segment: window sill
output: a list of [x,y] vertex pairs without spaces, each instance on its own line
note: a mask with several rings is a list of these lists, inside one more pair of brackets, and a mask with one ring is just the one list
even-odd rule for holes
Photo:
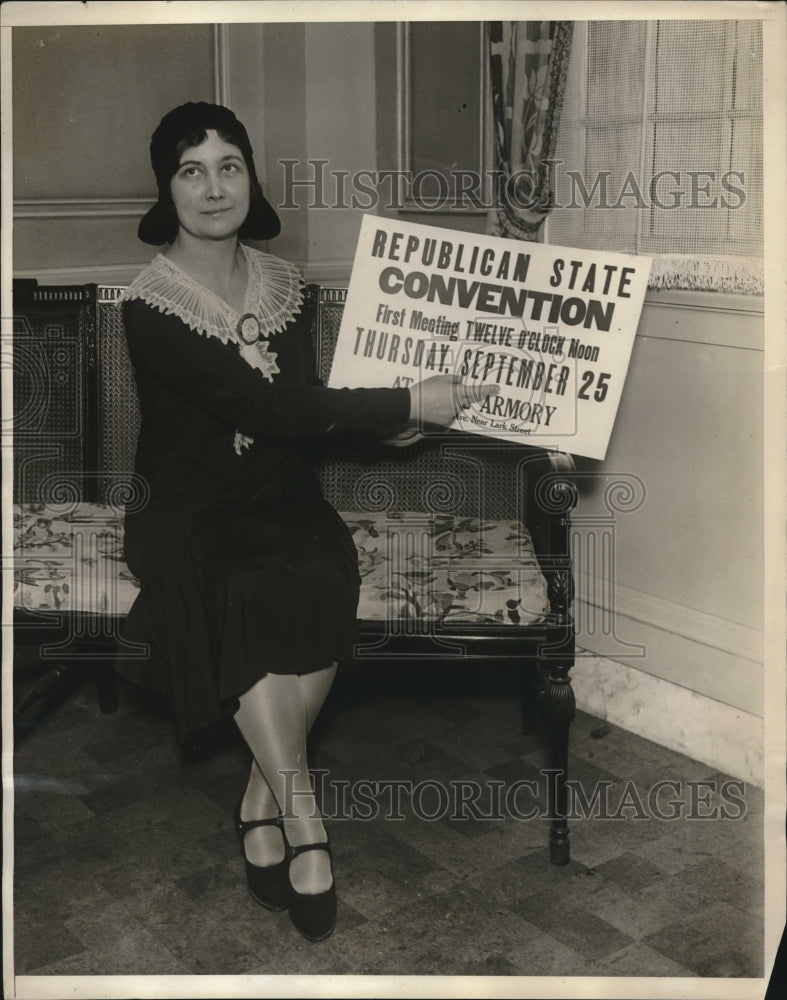
[[683,289],[648,289],[645,300],[646,305],[664,306],[669,308],[696,309],[762,316],[764,312],[764,296],[739,293]]
[[738,349],[764,351],[763,296],[734,293],[668,289],[664,290],[648,289],[637,333],[637,338],[666,340]]

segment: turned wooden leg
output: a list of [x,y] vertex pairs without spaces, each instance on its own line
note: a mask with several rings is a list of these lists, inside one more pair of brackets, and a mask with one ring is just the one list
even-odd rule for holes
[[571,545],[571,515],[578,499],[573,458],[568,454],[550,451],[547,455],[548,469],[533,461],[529,465],[527,482],[532,483],[532,493],[528,494],[528,523],[536,533],[539,561],[546,580],[549,612],[545,620],[545,637],[539,651],[539,661],[545,677],[541,705],[551,744],[551,767],[548,773],[547,801],[550,824],[550,859],[554,864],[565,865],[570,859],[567,776],[569,729],[575,714],[575,699],[569,676],[575,657],[575,638],[572,608],[574,593]]
[[572,664],[573,661],[549,661],[549,672],[542,702],[544,715],[549,729],[551,748],[551,766],[548,783],[548,810],[550,822],[550,860],[556,865],[566,865],[570,859],[570,842],[567,815],[568,809],[567,790],[569,727],[575,716],[575,699],[569,675]]

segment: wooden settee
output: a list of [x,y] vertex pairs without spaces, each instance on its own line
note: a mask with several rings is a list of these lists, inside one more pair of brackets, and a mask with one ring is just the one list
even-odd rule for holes
[[[388,448],[365,439],[336,443],[321,470],[324,492],[353,530],[363,579],[356,663],[437,660],[447,668],[469,660],[522,665],[524,726],[531,726],[540,712],[549,735],[550,769],[556,777],[547,783],[551,860],[559,865],[569,862],[566,785],[569,727],[575,712],[569,673],[575,659],[569,519],[576,500],[570,455],[457,432],[444,432],[408,448]],[[118,301],[122,288],[100,286],[42,286],[27,280],[14,282],[14,592],[15,642],[35,645],[47,669],[41,682],[15,704],[16,718],[72,671],[87,671],[95,678],[103,711],[112,711],[117,697],[111,663],[120,640],[123,619],[139,587],[123,562],[123,516],[128,506],[146,502],[145,486],[132,471],[139,416]],[[308,285],[305,303],[314,337],[316,374],[326,383],[344,304],[345,290]],[[145,649],[125,648],[124,656],[145,655]]]

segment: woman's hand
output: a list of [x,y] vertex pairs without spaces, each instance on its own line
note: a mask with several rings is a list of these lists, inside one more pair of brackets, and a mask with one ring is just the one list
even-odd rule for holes
[[423,439],[424,435],[416,426],[407,425],[402,431],[383,440],[383,444],[395,447],[407,447],[414,444]]
[[481,402],[486,398],[499,392],[499,385],[469,384],[463,383],[459,375],[436,375],[416,383],[409,388],[411,404],[410,417],[407,425],[398,433],[388,438],[384,439],[383,443],[395,447],[407,447],[423,439],[424,435],[422,428],[429,426],[447,427],[454,421],[460,410]]
[[490,396],[498,394],[499,386],[495,384],[466,384],[459,375],[436,375],[416,383],[409,388],[411,401],[410,424],[415,423],[416,427],[434,425],[445,427],[453,422],[460,410],[481,402]]

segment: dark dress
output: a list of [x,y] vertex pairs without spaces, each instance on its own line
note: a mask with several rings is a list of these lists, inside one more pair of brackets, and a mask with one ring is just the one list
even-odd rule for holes
[[[390,434],[403,427],[409,416],[409,393],[401,389],[327,389],[309,382],[310,365],[307,323],[299,314],[269,340],[280,372],[271,381],[241,358],[237,344],[191,330],[183,320],[137,298],[122,304],[130,356],[135,370],[142,420],[135,468],[150,490],[145,505],[126,514],[125,556],[142,586],[125,624],[125,639],[149,645],[148,658],[120,657],[116,668],[126,677],[171,696],[178,734],[183,740],[223,719],[237,708],[237,698],[267,673],[305,673],[351,657],[356,634],[356,613],[360,581],[355,546],[341,518],[322,497],[313,466],[316,451],[328,434],[355,432]],[[239,447],[237,432],[249,436]]]

